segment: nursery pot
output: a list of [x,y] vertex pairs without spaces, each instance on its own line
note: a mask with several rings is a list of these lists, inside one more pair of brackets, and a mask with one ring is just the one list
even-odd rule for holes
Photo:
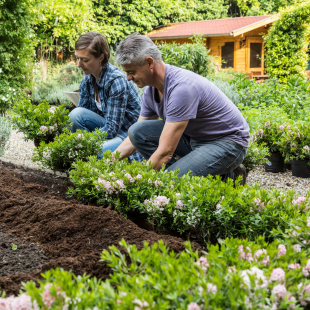
[[298,177],[305,178],[309,178],[310,176],[310,166],[308,165],[309,161],[310,160],[291,160],[292,175]]
[[271,156],[267,156],[268,161],[269,162],[265,163],[265,171],[275,173],[284,172],[284,157],[279,153],[271,153]]

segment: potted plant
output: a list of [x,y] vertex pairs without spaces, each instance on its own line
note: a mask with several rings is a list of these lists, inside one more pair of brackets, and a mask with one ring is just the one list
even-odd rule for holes
[[47,143],[53,141],[57,134],[70,124],[69,117],[69,111],[65,107],[65,105],[61,105],[57,107],[50,105],[45,101],[38,105],[31,104],[27,99],[14,105],[11,113],[10,114],[12,121],[12,127],[17,130],[24,133],[24,140],[33,140],[36,147],[43,141]]
[[278,143],[282,151],[285,156],[285,159],[290,160],[292,169],[292,175],[305,178],[310,177],[310,165],[309,167],[310,159],[310,124],[299,124],[293,127],[286,127],[282,136]]
[[257,142],[258,145],[264,144],[268,149],[271,155],[267,156],[268,161],[265,165],[265,171],[268,172],[278,173],[279,172],[284,172],[284,158],[281,152],[281,148],[278,143],[287,125],[274,122],[267,121],[262,128],[255,132],[251,139],[253,142]]

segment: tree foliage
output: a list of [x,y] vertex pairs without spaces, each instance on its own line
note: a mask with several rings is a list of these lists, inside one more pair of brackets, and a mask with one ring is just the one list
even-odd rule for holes
[[23,94],[25,89],[29,84],[30,68],[31,57],[33,54],[33,42],[32,38],[33,34],[31,29],[32,15],[29,11],[29,9],[35,2],[31,0],[0,0],[0,86],[0,113],[4,113],[6,109],[10,106],[12,102]]
[[310,1],[308,0],[296,6],[292,6],[282,11],[280,17],[272,26],[265,38],[266,57],[265,62],[268,72],[272,76],[277,76],[281,81],[286,82],[289,76],[294,75],[305,77],[305,70],[307,66],[308,57],[307,52],[310,35],[309,21],[310,23]]

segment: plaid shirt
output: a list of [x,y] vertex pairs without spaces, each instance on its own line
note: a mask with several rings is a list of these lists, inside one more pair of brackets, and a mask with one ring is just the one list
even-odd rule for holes
[[[102,116],[105,120],[105,126],[99,129],[105,131],[107,134],[107,139],[112,139],[119,136],[123,141],[128,135],[128,128],[137,121],[140,114],[141,106],[141,99],[133,82],[128,82],[125,75],[117,68],[109,63],[107,63],[102,69],[99,79],[96,83],[102,107],[102,111],[98,110],[95,100],[95,89],[94,87],[95,79],[91,74],[85,75],[80,85],[80,97],[78,107],[82,107],[90,110]],[[142,155],[137,152],[129,159],[141,160],[143,159]]]

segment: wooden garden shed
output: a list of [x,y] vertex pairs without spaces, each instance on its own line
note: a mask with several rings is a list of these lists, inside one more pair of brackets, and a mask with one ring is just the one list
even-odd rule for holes
[[263,16],[243,17],[224,19],[184,22],[170,24],[152,31],[147,34],[153,41],[170,43],[174,41],[181,44],[187,42],[192,42],[188,39],[195,34],[199,34],[206,38],[206,48],[210,49],[213,56],[217,56],[217,67],[223,70],[231,68],[239,72],[246,72],[253,75],[264,75],[264,44],[263,35],[267,33],[273,22],[278,19],[278,15],[265,15]]

